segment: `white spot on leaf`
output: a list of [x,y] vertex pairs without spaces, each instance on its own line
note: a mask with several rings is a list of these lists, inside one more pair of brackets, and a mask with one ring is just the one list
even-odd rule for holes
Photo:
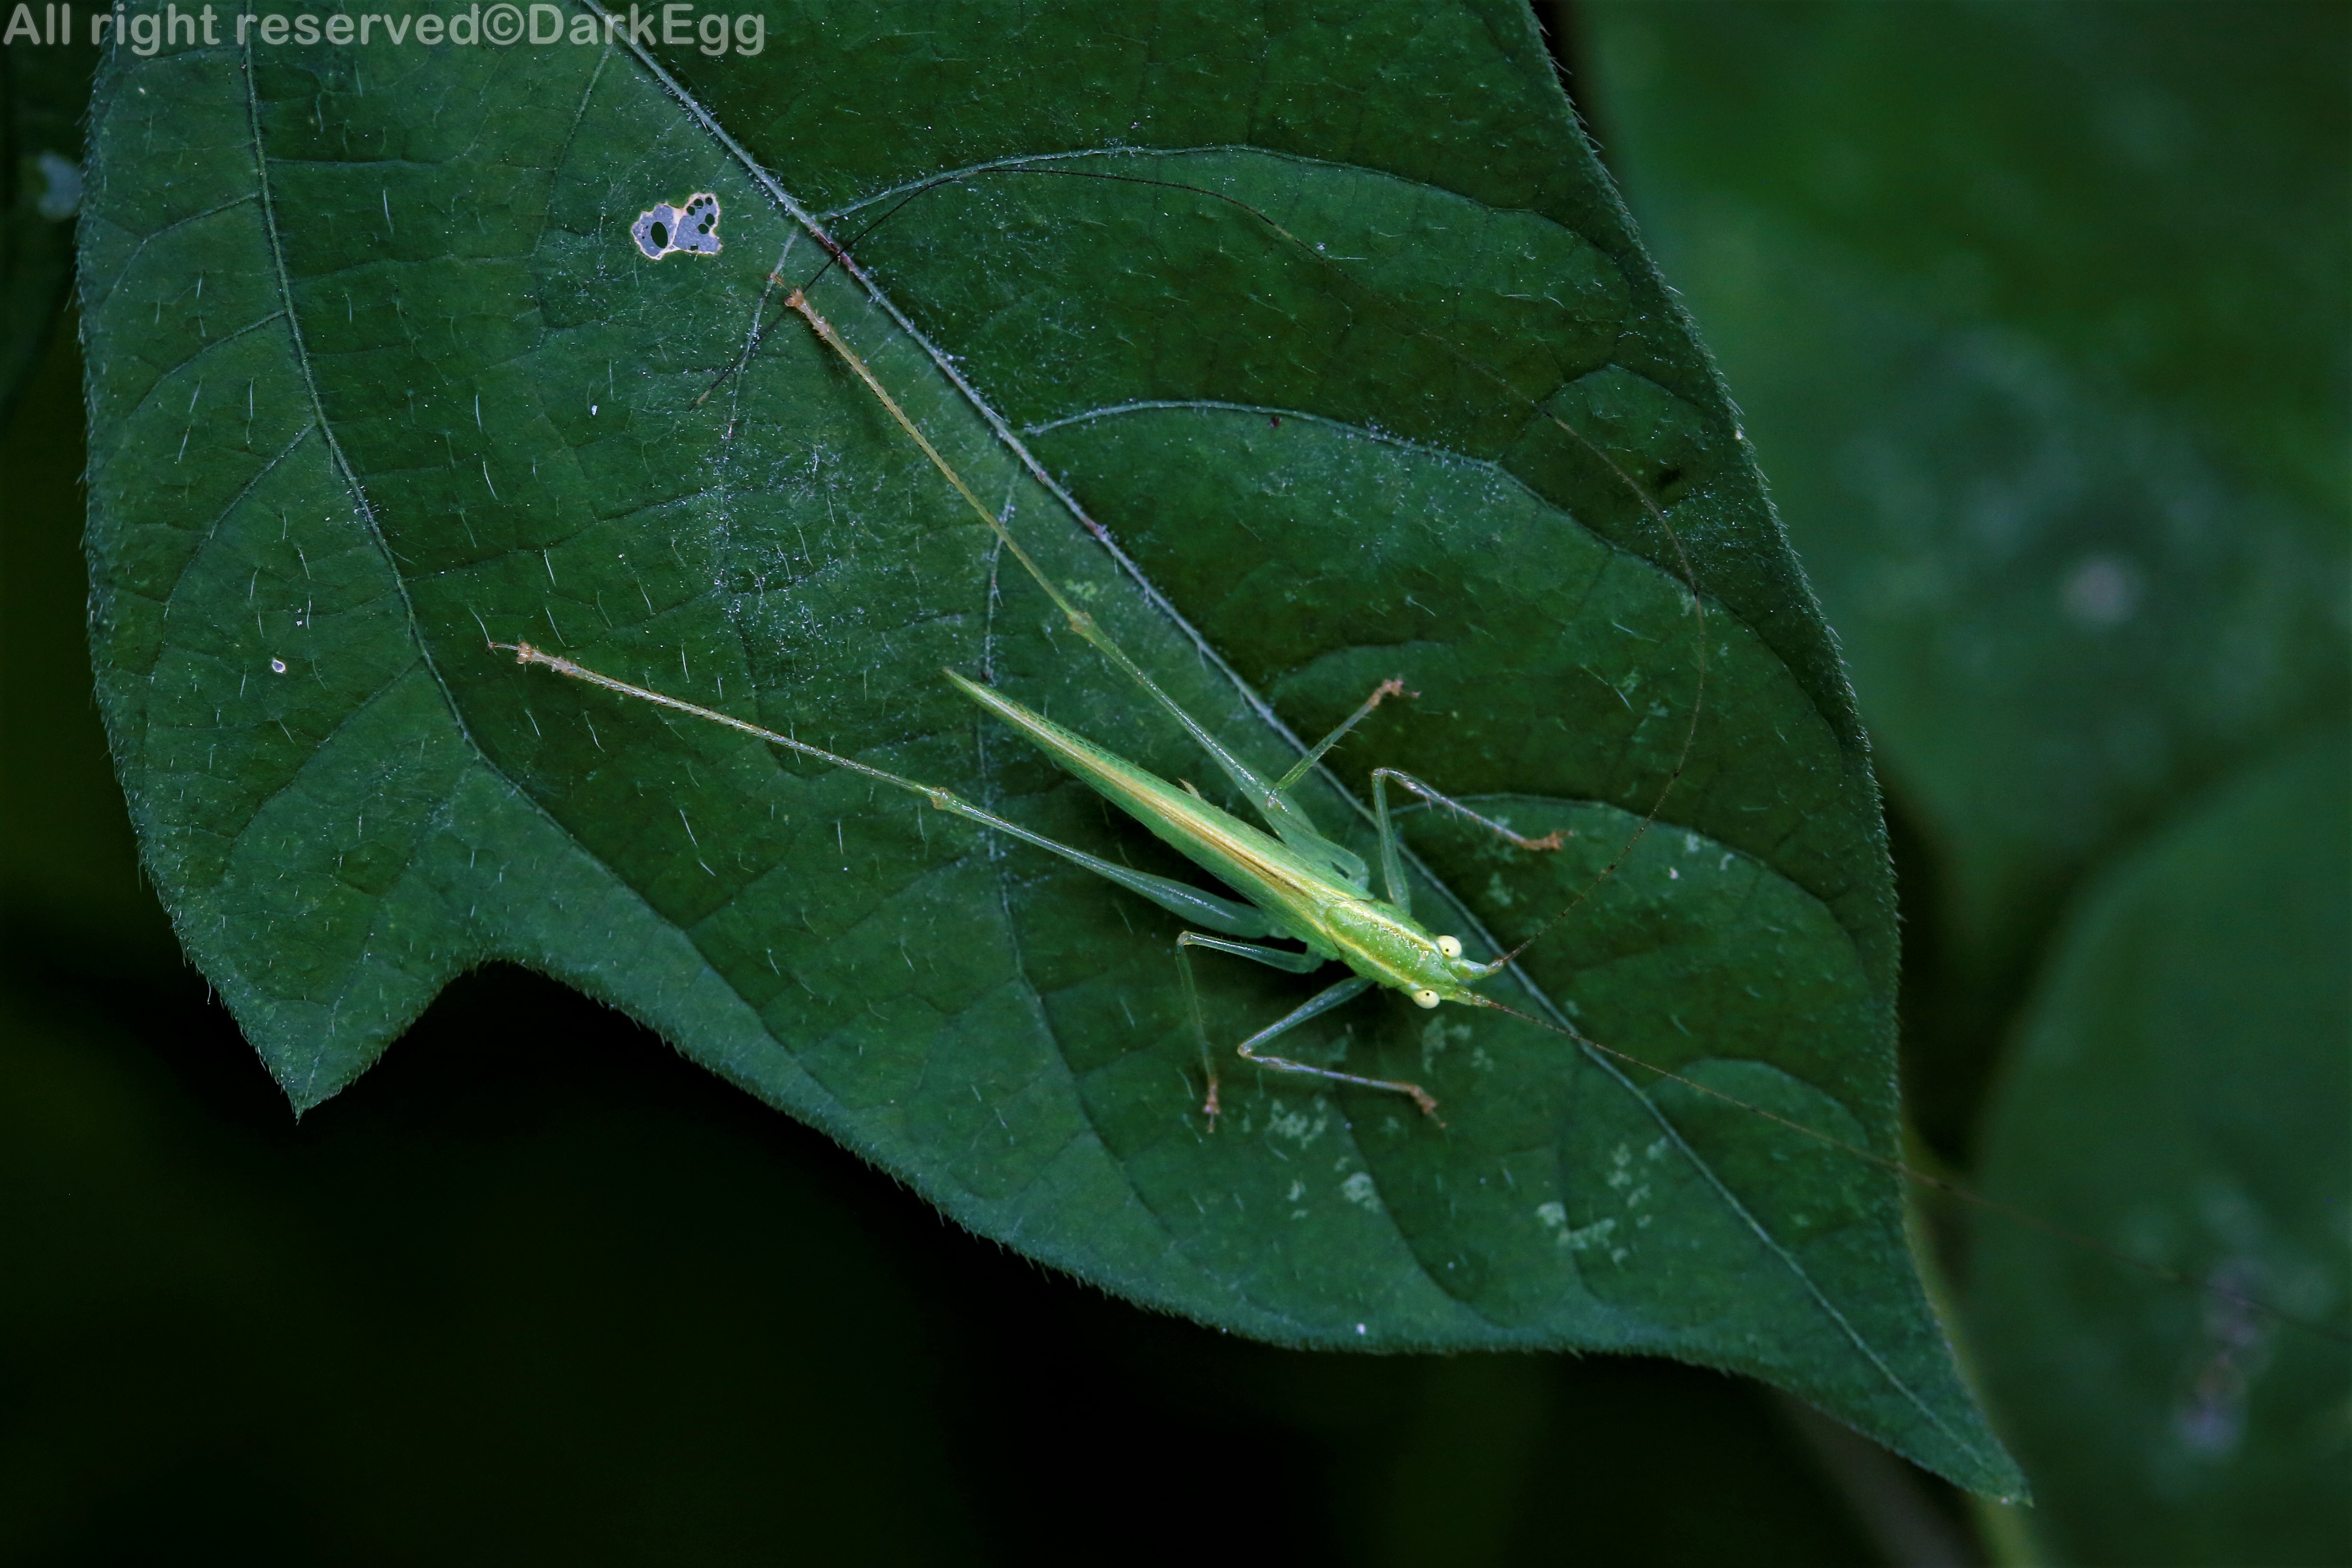
[[1278,1106],[1267,1120],[1266,1132],[1268,1136],[1294,1139],[1303,1146],[1310,1145],[1328,1128],[1329,1119],[1328,1111],[1322,1111],[1310,1122],[1306,1113],[1283,1110]]
[[[1590,1226],[1563,1230],[1559,1238],[1560,1244],[1570,1251],[1581,1252],[1604,1244],[1616,1228],[1617,1221],[1612,1218],[1604,1218]],[[1615,1254],[1622,1257],[1622,1251]]]

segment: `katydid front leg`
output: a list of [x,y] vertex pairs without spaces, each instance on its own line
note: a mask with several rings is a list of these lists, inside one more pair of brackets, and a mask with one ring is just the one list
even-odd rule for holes
[[1343,721],[1273,786],[1276,795],[1286,795],[1335,745],[1372,713],[1385,698],[1393,695],[1417,696],[1406,690],[1401,679],[1391,678],[1381,683],[1349,718]]
[[1402,873],[1396,832],[1385,789],[1391,779],[1431,803],[1443,807],[1486,828],[1519,848],[1536,852],[1561,849],[1567,833],[1558,829],[1540,838],[1530,839],[1444,795],[1400,770],[1380,767],[1372,772],[1376,820],[1387,898],[1400,908],[1410,911],[1410,891]]

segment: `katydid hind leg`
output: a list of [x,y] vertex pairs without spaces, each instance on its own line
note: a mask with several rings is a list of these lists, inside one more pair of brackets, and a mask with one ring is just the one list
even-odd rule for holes
[[[519,664],[541,665],[573,679],[744,734],[775,747],[819,760],[915,795],[934,808],[1061,857],[1185,920],[1238,937],[1281,936],[1281,929],[1253,905],[1102,859],[972,805],[947,789],[899,775],[823,749],[732,716],[612,677],[528,643],[490,645],[517,654]],[[1261,949],[1283,958],[1296,956],[1275,949]]]

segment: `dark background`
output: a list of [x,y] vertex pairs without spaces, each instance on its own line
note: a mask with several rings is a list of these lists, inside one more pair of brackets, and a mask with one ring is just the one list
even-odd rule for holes
[[[78,143],[79,88],[55,54],[8,51],[9,316],[58,313],[21,378],[12,361],[0,455],[0,1562],[373,1561],[1171,1560],[1270,1556],[1298,1563],[1967,1563],[2015,1546],[1940,1484],[1757,1385],[1662,1362],[1571,1357],[1339,1358],[1270,1350],[1143,1313],[967,1235],[842,1151],[687,1065],[659,1040],[552,983],[499,968],[456,985],[362,1083],[299,1123],[177,947],[137,863],[92,704],[82,625],[80,369],[61,286],[64,225],[35,212],[30,152]],[[1950,914],[1951,831],[1895,793],[1892,823],[1907,930],[1906,1071],[1934,1157],[1963,1168],[2044,940],[2090,861],[2057,867],[1988,947]],[[1609,79],[1626,17],[1539,7],[1580,106],[1646,220],[1643,160],[1641,81]],[[2292,46],[2321,8],[2168,9],[2178,49],[2270,29]],[[1658,7],[1702,41],[1732,12],[1796,28],[1822,10]],[[2057,288],[2093,239],[2034,263]],[[2339,103],[2275,134],[2338,134]],[[1791,527],[1817,577],[1834,538]],[[2342,386],[2327,382],[2319,416],[2341,428]],[[1947,1261],[1964,1280],[1967,1255],[1947,1216]],[[1652,143],[1653,191],[1675,167]]]

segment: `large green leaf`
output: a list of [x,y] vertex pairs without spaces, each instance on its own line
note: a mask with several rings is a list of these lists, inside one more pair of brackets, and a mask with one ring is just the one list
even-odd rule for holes
[[[2344,961],[2352,942],[2346,747],[2340,737],[2252,769],[2098,881],[2064,929],[2057,960],[2028,1018],[2022,1051],[1992,1107],[1983,1180],[1994,1196],[2216,1290],[2205,1295],[2137,1275],[2050,1236],[1996,1222],[1982,1228],[1969,1301],[1990,1391],[2042,1496],[2032,1521],[2053,1562],[2319,1563],[2343,1561],[2352,1352],[2308,1324],[2344,1326],[2352,1300],[2346,1203],[2352,1197],[2352,1154],[2343,1110],[2352,1094],[2352,988]],[[2270,1302],[2301,1320],[2287,1322],[2252,1303]]]
[[[1710,370],[1575,132],[1525,12],[1390,5],[1332,20],[1218,7],[1113,32],[1088,11],[792,13],[756,58],[583,48],[197,48],[116,61],[100,85],[82,266],[90,375],[94,643],[103,706],[150,868],[184,938],[299,1108],[347,1085],[456,973],[503,957],[563,978],[653,1024],[697,1060],[860,1150],[968,1225],[1138,1300],[1286,1343],[1357,1347],[1578,1346],[1657,1352],[1766,1376],[1969,1487],[2020,1487],[1962,1386],[1907,1263],[1897,1186],[1882,1168],[1514,1022],[1368,999],[1294,1049],[1428,1082],[1447,1115],[1233,1075],[1225,1125],[1204,1129],[1164,918],[1082,873],[764,748],[517,667],[485,644],[523,638],[967,794],[1071,842],[1181,873],[1077,787],[988,727],[934,673],[952,663],[1166,773],[1199,775],[1198,755],[1066,634],[842,368],[792,322],[704,401],[751,336],[771,268],[814,270],[805,212],[850,235],[892,190],[1003,159],[1126,178],[999,172],[920,195],[860,248],[881,287],[830,271],[814,296],[1035,553],[1194,712],[1268,768],[1393,674],[1414,686],[1306,790],[1326,825],[1364,841],[1363,769],[1389,761],[1572,841],[1541,863],[1416,818],[1421,908],[1479,945],[1532,928],[1635,838],[1700,712],[1696,632],[1673,545],[1611,471],[1622,466],[1661,494],[1707,601],[1704,720],[1660,822],[1528,964],[1515,1000],[1844,1142],[1891,1155],[1894,929],[1876,800],[1844,682]],[[715,191],[724,249],[646,261],[628,233],[642,210]],[[1233,1040],[1302,993],[1238,966],[1210,973],[1210,1027]]]

